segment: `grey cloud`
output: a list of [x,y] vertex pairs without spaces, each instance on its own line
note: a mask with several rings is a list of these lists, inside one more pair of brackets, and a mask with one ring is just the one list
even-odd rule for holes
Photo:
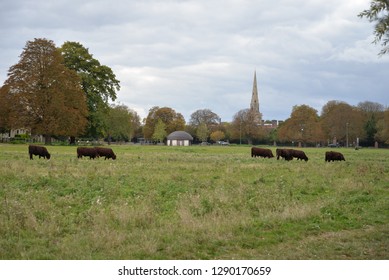
[[80,41],[101,62],[113,68],[122,86],[117,98],[144,116],[152,106],[169,106],[182,113],[188,121],[190,114],[198,109],[208,108],[220,115],[223,120],[231,120],[236,112],[249,106],[253,75],[256,69],[260,96],[260,108],[265,118],[274,119],[284,119],[289,116],[293,105],[306,104],[318,110],[329,100],[338,99],[355,104],[361,101],[370,100],[388,105],[387,88],[388,58],[377,58],[378,49],[370,44],[372,31],[372,25],[358,18],[357,14],[369,5],[365,0],[347,0],[309,1],[301,0],[251,1],[247,0],[161,1],[148,0],[144,1],[33,1],[5,1],[0,4],[0,36],[8,39],[0,41],[0,83],[5,79],[8,68],[17,61],[26,41],[38,37],[47,37],[60,46],[64,41]]

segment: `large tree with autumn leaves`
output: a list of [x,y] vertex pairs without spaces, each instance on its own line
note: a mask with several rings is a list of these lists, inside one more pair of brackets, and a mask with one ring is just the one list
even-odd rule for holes
[[291,116],[282,124],[278,130],[278,136],[281,141],[291,141],[299,143],[299,145],[309,143],[314,143],[322,141],[324,137],[319,120],[319,117],[316,110],[310,106],[304,105],[300,105],[298,106],[294,106],[292,110]]
[[158,121],[161,120],[165,126],[166,135],[172,132],[179,130],[185,130],[185,120],[182,114],[177,112],[171,108],[167,107],[161,107],[155,106],[150,109],[143,128],[144,137],[147,139],[152,139],[155,131]]
[[32,134],[39,134],[44,135],[46,144],[50,143],[52,136],[76,136],[84,132],[85,127],[87,123],[87,108],[86,99],[81,87],[81,82],[76,72],[67,68],[64,64],[62,55],[51,40],[43,39],[37,39],[27,42],[22,52],[18,63],[10,67],[7,78],[0,90],[0,99],[5,102],[1,105],[5,107],[1,111],[5,126],[11,128],[27,128],[31,130]]

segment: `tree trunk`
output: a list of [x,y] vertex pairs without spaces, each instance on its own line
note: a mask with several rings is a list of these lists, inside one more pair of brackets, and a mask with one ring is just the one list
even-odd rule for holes
[[44,135],[45,141],[45,145],[51,145],[51,135]]
[[71,136],[69,140],[69,144],[71,145],[75,145],[76,144],[75,141],[75,136]]

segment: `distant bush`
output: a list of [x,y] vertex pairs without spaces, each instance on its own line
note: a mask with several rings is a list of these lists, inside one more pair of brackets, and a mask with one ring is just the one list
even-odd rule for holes
[[26,134],[16,134],[14,138],[11,138],[11,139],[10,143],[15,144],[23,144],[30,139],[30,135]]

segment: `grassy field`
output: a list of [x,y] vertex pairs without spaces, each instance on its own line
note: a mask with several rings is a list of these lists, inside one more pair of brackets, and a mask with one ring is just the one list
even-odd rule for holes
[[250,158],[250,147],[223,147],[111,146],[118,157],[116,161],[100,159],[76,159],[76,147],[47,146],[52,156],[51,160],[37,159],[29,160],[26,145],[0,144],[0,259],[389,259],[389,150],[377,149],[335,149],[345,154],[346,162],[324,163],[325,148],[303,148],[309,158],[308,162],[255,158]]

